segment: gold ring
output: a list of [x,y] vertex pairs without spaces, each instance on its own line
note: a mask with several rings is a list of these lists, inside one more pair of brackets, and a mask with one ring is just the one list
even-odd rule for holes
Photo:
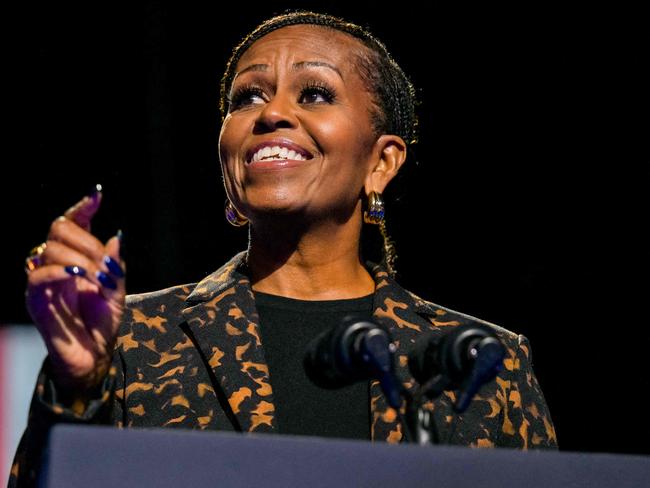
[[34,270],[39,267],[42,263],[40,261],[40,257],[43,253],[47,247],[47,243],[42,243],[31,250],[28,256],[25,261],[25,271],[28,273]]

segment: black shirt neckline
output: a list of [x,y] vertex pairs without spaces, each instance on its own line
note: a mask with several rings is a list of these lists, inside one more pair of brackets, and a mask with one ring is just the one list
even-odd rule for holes
[[306,312],[319,312],[326,311],[330,312],[339,311],[349,311],[372,310],[373,304],[374,293],[364,296],[355,298],[328,300],[307,300],[292,298],[270,294],[253,290],[256,306],[268,307],[278,309]]

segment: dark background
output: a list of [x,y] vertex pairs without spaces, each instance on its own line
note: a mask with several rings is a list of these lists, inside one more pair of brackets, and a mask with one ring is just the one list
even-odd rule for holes
[[562,450],[649,453],[650,421],[644,398],[650,388],[648,297],[648,130],[647,29],[641,29],[641,12],[555,8],[547,5],[507,7],[423,7],[421,2],[405,1],[383,7],[375,2],[296,2],[268,3],[176,2],[167,4],[151,0],[124,4],[73,5],[31,4],[8,12],[9,37],[5,76],[11,87],[4,93],[10,130],[2,167],[3,262],[0,322],[29,323],[23,304],[23,260],[30,248],[44,240],[50,222],[100,182],[104,187],[104,201],[93,230],[104,240],[121,228],[125,235],[129,293],[137,293],[201,279],[246,245],[246,231],[229,226],[222,215],[225,198],[218,162],[218,83],[231,48],[260,21],[287,8],[303,7],[340,15],[368,27],[385,43],[418,89],[421,140],[398,183],[387,190],[387,219],[399,252],[399,282],[427,300],[497,323],[531,339],[536,372],[551,408]]

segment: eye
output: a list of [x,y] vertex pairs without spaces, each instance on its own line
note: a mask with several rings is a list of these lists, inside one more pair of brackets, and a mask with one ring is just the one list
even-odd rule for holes
[[335,100],[336,94],[333,88],[322,82],[318,81],[311,81],[302,87],[300,97],[299,99],[300,103],[310,104],[331,103]]
[[252,85],[245,85],[237,88],[228,99],[229,107],[229,111],[235,110],[244,107],[251,105],[264,103],[264,95],[263,91],[260,87]]

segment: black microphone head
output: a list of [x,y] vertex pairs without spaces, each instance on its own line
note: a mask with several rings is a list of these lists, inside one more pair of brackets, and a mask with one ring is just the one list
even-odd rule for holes
[[307,348],[303,363],[307,376],[313,383],[322,388],[331,389],[340,388],[371,377],[360,362],[355,353],[355,340],[361,335],[379,327],[376,323],[350,314],[339,325],[323,332],[311,341]]
[[438,374],[445,375],[451,382],[450,387],[457,387],[471,371],[476,357],[475,354],[478,346],[484,338],[492,337],[496,338],[495,332],[489,327],[481,324],[467,324],[454,327],[448,332],[443,335],[430,333],[418,340],[409,354],[409,368],[414,378],[422,385]]
[[462,381],[467,375],[471,373],[476,356],[477,348],[482,340],[489,337],[495,337],[494,330],[484,325],[476,324],[474,325],[465,325],[457,327],[454,331],[444,337],[441,346],[441,359],[444,369],[448,375],[453,381],[458,382]]

